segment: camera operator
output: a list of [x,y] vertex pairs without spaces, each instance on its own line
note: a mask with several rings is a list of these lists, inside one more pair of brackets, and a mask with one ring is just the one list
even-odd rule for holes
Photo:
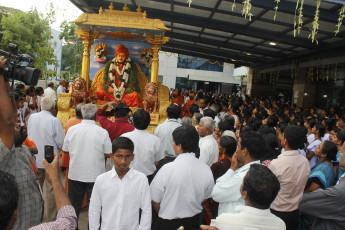
[[[13,228],[14,229],[27,229],[40,223],[42,218],[43,210],[43,202],[36,178],[36,176],[31,166],[30,161],[31,155],[26,146],[18,144],[23,141],[23,132],[19,129],[15,129],[17,118],[17,113],[16,102],[13,96],[9,97],[10,86],[7,78],[6,80],[3,73],[6,66],[6,61],[4,57],[0,57],[0,104],[2,107],[0,111],[0,170],[10,173],[14,176],[19,189],[18,218]],[[13,146],[16,142],[19,147]]]

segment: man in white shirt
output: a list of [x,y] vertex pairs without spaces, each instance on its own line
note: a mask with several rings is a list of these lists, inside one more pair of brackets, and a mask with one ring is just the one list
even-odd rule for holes
[[207,106],[206,102],[204,98],[200,98],[198,101],[198,103],[199,109],[201,114],[203,115],[203,111]]
[[66,83],[66,81],[62,79],[61,79],[59,83],[60,83],[59,87],[57,89],[57,98],[59,98],[59,94],[62,93],[66,93],[66,87],[65,89]]
[[206,199],[210,197],[214,184],[213,176],[210,168],[196,157],[198,151],[198,143],[199,137],[194,126],[183,126],[175,129],[172,135],[174,142],[174,149],[177,156],[174,161],[164,165],[158,172],[152,182],[150,187],[153,206],[159,217],[156,224],[156,230],[165,230],[176,229],[183,225],[185,229],[199,229],[199,220],[202,209],[201,203]]
[[68,195],[75,210],[78,217],[80,210],[83,200],[85,192],[89,201],[94,183],[97,177],[101,174],[105,172],[105,155],[112,153],[111,144],[108,132],[104,129],[96,124],[96,116],[97,108],[94,104],[90,103],[82,106],[81,110],[83,118],[82,122],[69,128],[67,132],[65,140],[63,144],[63,152],[70,155],[70,160],[68,178]]
[[173,132],[176,128],[181,126],[181,124],[179,124],[177,119],[179,118],[180,114],[180,107],[174,104],[171,104],[167,109],[167,113],[168,119],[163,123],[157,126],[155,130],[154,135],[158,137],[161,141],[161,145],[163,146],[164,157],[165,155],[164,161],[168,162],[173,161],[176,157],[176,155],[173,146],[173,141],[172,134]]
[[[134,157],[133,151],[134,149],[134,144],[128,137],[119,137],[112,143],[112,152],[111,157],[114,162],[114,166],[111,171],[109,171],[97,177],[92,193],[89,210],[89,229],[102,229],[145,230],[151,229],[151,213],[152,215],[150,190],[146,176],[142,173],[130,168],[130,164]],[[139,209],[141,209],[140,224],[139,223]]]
[[205,117],[201,118],[200,123],[197,129],[200,137],[199,143],[200,153],[200,157],[199,159],[209,166],[218,161],[219,155],[219,149],[218,144],[213,135],[213,132],[215,128],[215,121],[210,117]]
[[264,153],[265,146],[265,142],[261,135],[253,131],[249,131],[241,134],[237,147],[236,151],[232,158],[231,167],[223,176],[217,179],[216,184],[212,192],[212,198],[217,202],[219,202],[218,215],[225,213],[235,213],[235,207],[239,205],[244,205],[245,203],[243,198],[240,192],[240,188],[244,177],[248,171],[251,164],[255,164],[256,163],[260,164],[260,160]]
[[240,213],[224,213],[220,215],[214,220],[211,221],[211,226],[213,226],[220,230],[240,230],[249,229],[272,230],[286,230],[285,224],[281,219],[271,213],[269,207],[279,192],[280,184],[276,176],[265,166],[258,164],[252,164],[249,170],[243,180],[241,187],[241,193],[245,201],[245,206],[237,206],[235,210]]
[[40,175],[39,182],[41,187],[46,195],[45,204],[45,215],[48,219],[44,220],[49,222],[55,220],[57,214],[55,200],[52,186],[51,181],[45,174],[45,168],[41,161],[44,159],[44,153],[45,145],[49,145],[54,147],[54,153],[59,154],[59,151],[62,147],[65,136],[65,134],[60,120],[55,117],[56,113],[55,102],[51,98],[47,97],[43,97],[41,101],[41,112],[32,114],[29,119],[27,128],[28,132],[28,138],[33,141],[36,145],[38,152],[36,155],[36,165],[39,171]]
[[150,133],[146,130],[150,123],[150,113],[142,109],[138,109],[133,115],[133,121],[135,129],[134,131],[123,134],[121,136],[127,137],[133,141],[134,145],[134,149],[135,157],[131,164],[131,168],[136,170],[145,174],[148,178],[149,184],[152,181],[154,172],[156,171],[156,165],[158,165],[159,161],[164,158],[164,153],[161,148],[161,142],[159,138]]
[[44,91],[44,97],[47,97],[53,100],[53,101],[57,100],[56,93],[53,88],[54,88],[54,84],[53,82],[49,82],[48,85],[48,86]]

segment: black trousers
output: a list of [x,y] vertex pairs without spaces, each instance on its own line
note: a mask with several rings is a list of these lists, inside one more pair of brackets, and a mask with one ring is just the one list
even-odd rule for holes
[[180,219],[175,219],[169,220],[158,217],[156,224],[156,230],[175,230],[182,226],[184,227],[184,230],[191,230],[200,229],[200,213],[192,217]]
[[89,203],[94,183],[89,183],[77,181],[72,180],[68,179],[68,196],[71,202],[71,203],[75,210],[78,218],[79,218],[79,215],[82,204],[84,197],[85,192],[87,196],[87,201],[89,205]]
[[299,226],[299,211],[297,210],[289,212],[284,212],[276,211],[272,209],[271,208],[271,213],[282,219],[285,222],[286,226],[286,230],[298,230]]

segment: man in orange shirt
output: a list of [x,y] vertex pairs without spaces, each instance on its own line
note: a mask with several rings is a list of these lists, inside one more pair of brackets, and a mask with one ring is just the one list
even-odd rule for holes
[[184,116],[188,117],[192,117],[191,116],[189,109],[190,111],[190,107],[193,103],[194,105],[194,99],[195,95],[194,93],[190,93],[189,96],[189,100],[187,100],[184,106],[184,110],[185,112]]

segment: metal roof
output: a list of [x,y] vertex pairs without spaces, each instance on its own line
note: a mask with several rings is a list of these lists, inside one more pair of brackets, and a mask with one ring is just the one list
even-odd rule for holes
[[[316,59],[345,53],[345,24],[340,29],[340,31],[335,38],[334,33],[338,22],[339,13],[345,1],[341,0],[321,0],[318,23],[319,27],[316,37],[318,44],[307,37],[311,32],[312,24],[315,16],[316,0],[304,0],[303,11],[303,25],[300,33],[294,37],[294,23],[296,4],[296,0],[280,0],[274,22],[276,2],[272,0],[251,0],[251,21],[242,15],[243,4],[241,0],[192,0],[190,8],[186,0],[115,0],[114,5],[115,9],[121,10],[125,4],[134,12],[139,5],[146,11],[148,18],[157,18],[162,20],[167,27],[172,29],[164,34],[171,40],[162,46],[162,50],[187,55],[232,63],[238,66],[244,65],[256,68],[260,68],[302,60],[308,58]],[[107,9],[112,1],[104,0],[69,0],[85,13],[98,13],[99,8]],[[270,41],[276,43],[276,45],[270,45]],[[236,7],[232,10],[234,2]]]

